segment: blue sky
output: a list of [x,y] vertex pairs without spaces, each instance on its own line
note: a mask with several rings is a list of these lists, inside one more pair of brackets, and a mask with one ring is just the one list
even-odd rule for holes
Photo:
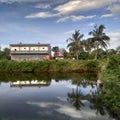
[[84,39],[88,38],[89,37],[88,33],[93,30],[95,25],[98,24],[96,25],[104,24],[106,28],[105,31],[107,35],[111,37],[110,44],[110,48],[115,48],[120,45],[120,0],[0,0],[0,45],[3,48],[13,43],[39,43],[37,42],[44,43],[50,43],[52,47],[54,46],[58,46],[61,48],[66,48],[67,45],[66,40],[67,39],[71,36],[74,31],[79,29],[81,34],[84,34]]

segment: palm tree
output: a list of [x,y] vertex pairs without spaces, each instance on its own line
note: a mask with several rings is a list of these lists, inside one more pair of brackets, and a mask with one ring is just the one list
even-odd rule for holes
[[107,36],[104,32],[105,26],[104,25],[100,25],[99,27],[96,25],[93,30],[94,31],[89,32],[89,36],[90,35],[94,36],[91,38],[89,38],[95,47],[96,48],[96,52],[95,59],[97,59],[98,51],[99,47],[106,49],[107,49],[109,42],[110,39],[109,36]]
[[82,47],[83,45],[84,50],[90,54],[93,47],[91,43],[91,41],[92,40],[89,39],[81,41],[82,43]]
[[[80,34],[79,30],[75,30],[75,33],[73,33],[71,38],[67,39],[67,43],[68,42],[70,43],[67,45],[67,49],[68,47],[70,51],[74,52],[77,60],[78,60],[78,56],[80,52],[81,44],[81,39],[82,39],[84,35],[82,34]],[[69,42],[69,41],[70,41],[71,42]]]

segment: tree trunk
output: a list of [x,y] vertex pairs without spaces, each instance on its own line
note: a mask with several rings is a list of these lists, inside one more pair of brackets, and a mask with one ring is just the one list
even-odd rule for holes
[[97,47],[95,56],[95,60],[97,60],[98,56],[98,44]]

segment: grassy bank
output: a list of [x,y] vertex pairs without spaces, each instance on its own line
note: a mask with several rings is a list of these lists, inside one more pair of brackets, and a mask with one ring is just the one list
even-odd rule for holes
[[104,104],[113,115],[114,116],[118,118],[120,120],[120,57],[119,55],[115,55],[111,57],[110,58],[108,64],[107,63],[106,68],[102,73],[102,79],[104,84],[103,91],[104,92],[103,96],[103,100]]
[[54,72],[52,71],[57,72],[96,72],[100,69],[99,66],[99,62],[94,60],[86,61],[78,60],[80,61],[74,60],[57,60],[59,61],[53,60],[49,61],[45,60],[41,61],[19,61],[1,60],[0,63],[0,72]]

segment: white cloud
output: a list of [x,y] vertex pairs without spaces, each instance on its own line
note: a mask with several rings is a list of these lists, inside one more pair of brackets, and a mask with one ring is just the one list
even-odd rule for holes
[[36,2],[40,0],[0,0],[0,3],[8,3],[21,2]]
[[108,35],[110,38],[110,48],[115,48],[120,45],[120,29],[119,31],[109,32]]
[[24,18],[48,18],[52,17],[59,16],[59,14],[55,14],[48,12],[40,12],[38,13],[29,15]]
[[70,30],[70,31],[65,32],[65,34],[73,34],[74,32],[74,30]]
[[91,19],[97,16],[95,15],[91,15],[93,16],[69,16],[61,18],[56,21],[56,23],[64,22],[69,19],[71,19],[73,21],[78,21],[86,19]]
[[38,4],[34,7],[37,8],[43,8],[44,9],[51,8],[50,4]]
[[91,19],[97,16],[95,15],[91,15],[93,16],[71,16],[73,22],[74,21],[78,21],[86,19]]
[[101,18],[112,17],[114,15],[112,14],[105,14],[101,16]]
[[68,0],[56,0],[58,1],[54,0],[0,0],[0,3],[11,3],[9,4],[16,2],[20,3],[21,2],[37,2],[41,3],[39,2],[46,3],[54,3],[52,4],[56,3],[56,4],[65,2],[66,1]]
[[109,7],[108,6],[108,10],[109,10],[114,14],[120,14],[120,4],[115,4],[113,5]]
[[[32,14],[25,17],[28,18],[46,18],[60,16],[65,16],[61,18],[56,21],[56,23],[63,22],[64,22],[69,19],[71,19],[73,21],[77,21],[85,19],[91,19],[95,17],[95,15],[93,16],[75,16],[72,14],[78,13],[82,11],[86,11],[96,9],[103,7],[107,7],[111,5],[112,7],[111,9],[111,7],[107,8],[113,12],[117,12],[119,11],[119,7],[117,5],[112,6],[113,3],[115,3],[119,0],[99,0],[101,1],[95,0],[75,0],[71,1],[71,0],[67,2],[65,1],[67,0],[62,0],[62,2],[65,2],[65,3],[54,8],[53,9],[51,13],[50,11],[48,12],[41,12],[34,14]],[[34,7],[38,8],[50,8],[50,4],[39,4]],[[102,15],[101,18],[106,17],[110,17],[113,15],[111,14],[104,14],[106,15]],[[54,1],[55,4],[55,1],[53,0],[51,1]],[[56,12],[56,14],[54,13],[53,12]],[[51,0],[47,0],[49,1]]]
[[89,23],[88,26],[94,26],[96,24],[94,23]]
[[68,17],[64,17],[57,20],[56,23],[64,22],[69,19],[70,19],[69,15]]
[[117,1],[118,0],[99,0],[101,1],[95,0],[90,1],[92,0],[73,0],[75,1],[70,1],[62,5],[60,5],[53,10],[55,10],[59,12],[61,14],[65,14],[63,15],[67,14],[71,14],[77,12],[86,11],[90,10],[95,9],[106,6],[107,5],[109,5]]

